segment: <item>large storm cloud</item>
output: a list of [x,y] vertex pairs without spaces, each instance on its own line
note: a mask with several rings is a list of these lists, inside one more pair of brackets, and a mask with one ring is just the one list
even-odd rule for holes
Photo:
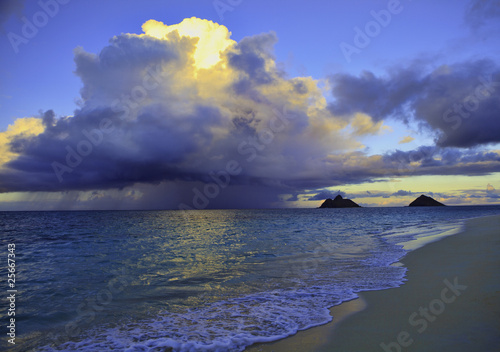
[[[65,192],[88,191],[88,199],[106,198],[98,190],[122,190],[134,185],[139,191],[128,194],[134,199],[141,198],[161,208],[162,202],[154,202],[156,186],[178,202],[188,202],[193,196],[193,190],[212,184],[218,186],[220,195],[210,206],[218,207],[267,206],[284,194],[298,195],[301,191],[410,175],[449,175],[456,174],[481,175],[500,170],[500,159],[497,153],[448,147],[476,146],[500,141],[500,121],[495,117],[500,105],[499,91],[496,84],[500,79],[498,67],[491,61],[479,61],[441,67],[431,72],[415,68],[402,69],[382,78],[366,71],[360,77],[339,73],[330,78],[334,102],[328,104],[320,83],[310,77],[290,77],[277,66],[273,52],[277,37],[273,32],[245,38],[238,43],[231,39],[227,28],[209,21],[192,18],[171,26],[151,20],[143,25],[144,34],[124,34],[114,37],[97,55],[80,48],[75,49],[76,73],[82,81],[81,104],[72,116],[59,117],[50,110],[37,117],[18,119],[6,132],[0,133],[0,192]],[[438,133],[438,146],[423,147],[411,152],[393,151],[383,155],[366,155],[358,136],[377,133],[382,126],[381,120],[392,118],[420,120]],[[480,96],[469,117],[445,113],[456,104],[466,104],[465,98],[477,92]],[[489,87],[479,88],[483,78],[492,83]]]
[[[75,50],[76,73],[82,80],[82,107],[71,116],[56,118],[54,112],[48,111],[37,119],[37,127],[44,126],[38,133],[14,133],[4,136],[10,157],[4,161],[1,177],[2,191],[48,191],[120,188],[138,183],[156,183],[176,180],[193,182],[210,180],[210,173],[225,169],[228,162],[234,160],[241,164],[248,164],[244,172],[232,178],[231,183],[273,184],[292,170],[298,172],[291,178],[301,178],[300,173],[307,172],[308,166],[335,149],[353,149],[357,145],[337,132],[346,126],[346,122],[331,115],[325,108],[325,101],[315,81],[310,78],[285,79],[276,67],[272,52],[276,36],[268,34],[245,38],[239,43],[232,41],[226,28],[208,21],[192,18],[172,27],[153,20],[144,25],[145,35],[125,34],[112,38],[109,45],[98,54],[91,54],[80,48]],[[18,125],[29,123],[20,118]],[[195,36],[192,31],[207,34]]]

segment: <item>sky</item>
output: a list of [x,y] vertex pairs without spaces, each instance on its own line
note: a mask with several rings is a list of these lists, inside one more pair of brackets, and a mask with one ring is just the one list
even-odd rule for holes
[[340,194],[364,206],[404,206],[423,193],[449,205],[500,204],[500,0],[372,0],[344,1],[182,0],[104,0],[1,0],[0,11],[0,210],[172,209],[318,207],[324,199]]

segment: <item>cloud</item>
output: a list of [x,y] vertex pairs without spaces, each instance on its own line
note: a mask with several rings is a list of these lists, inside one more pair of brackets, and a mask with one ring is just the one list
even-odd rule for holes
[[491,22],[500,18],[500,0],[472,0],[468,3],[465,14],[465,19],[466,23],[474,29],[481,27]]
[[400,190],[392,194],[392,196],[410,196],[415,195],[415,193],[410,191],[408,191]]
[[359,113],[363,113],[372,117],[376,122],[401,112],[404,105],[421,86],[419,69],[413,70],[400,70],[394,73],[395,77],[378,77],[370,71],[364,71],[357,77],[349,74],[341,73],[335,74],[329,77],[329,81],[332,86],[332,94],[336,101],[330,104],[329,109],[336,115],[347,116]]
[[463,150],[456,148],[443,148],[432,146],[422,146],[410,151],[403,151],[397,150],[393,152],[386,153],[383,157],[383,163],[387,167],[398,168],[400,175],[455,175],[459,174],[464,175],[485,175],[494,172],[500,171],[500,154],[493,152],[473,150]]
[[[496,65],[485,62],[476,63],[477,72],[464,65],[427,73],[417,68],[397,71],[382,79],[365,72],[360,78],[344,74],[331,77],[335,102],[328,104],[320,81],[307,77],[289,78],[276,62],[273,51],[278,36],[271,32],[233,41],[226,27],[206,20],[192,18],[171,26],[155,21],[147,21],[143,27],[144,34],[123,34],[113,37],[99,53],[89,53],[78,47],[74,52],[75,72],[82,82],[81,97],[82,103],[72,116],[58,116],[50,109],[39,116],[19,119],[6,131],[0,133],[0,192],[62,192],[61,202],[51,205],[55,210],[76,201],[75,207],[83,207],[82,203],[93,202],[109,208],[118,202],[143,208],[176,208],[181,202],[193,207],[196,191],[214,195],[214,185],[221,185],[214,196],[207,197],[207,207],[254,207],[279,206],[283,195],[291,195],[290,202],[307,192],[311,199],[328,195],[319,191],[315,196],[310,190],[416,175],[482,175],[500,171],[500,155],[473,148],[469,150],[440,146],[424,146],[405,152],[397,150],[380,155],[367,155],[357,137],[383,132],[385,117],[405,119],[407,107],[414,110],[415,118],[432,126],[433,116],[418,112],[426,96],[433,105],[440,95],[435,90],[442,85],[453,92],[461,78],[473,77],[487,67],[494,73]],[[496,95],[484,99],[475,113],[478,119],[493,119],[485,111],[496,106]],[[471,137],[477,145],[495,138],[495,119],[489,128]],[[451,104],[453,99],[442,93],[440,99]],[[461,136],[469,133],[465,127],[456,131]],[[439,76],[448,75],[454,84]]]
[[245,89],[255,85],[269,84],[273,82],[277,72],[275,68],[273,55],[271,54],[275,43],[277,42],[277,36],[273,33],[269,33],[256,36],[243,38],[236,46],[234,51],[230,50],[227,56],[229,65],[237,70],[240,74],[240,78],[235,86],[238,93],[243,93]]
[[413,137],[409,136],[406,136],[402,138],[398,143],[399,144],[405,144],[410,143],[415,140]]
[[16,152],[16,148],[12,148],[12,143],[17,140],[23,140],[27,143],[36,136],[44,132],[43,120],[36,118],[21,118],[14,121],[13,125],[9,125],[7,131],[4,132],[0,132],[0,171],[3,165],[19,156]]
[[[25,191],[52,191],[122,189],[138,184],[214,182],[211,174],[227,169],[228,162],[235,160],[244,170],[231,178],[231,185],[263,187],[283,190],[295,188],[294,183],[314,183],[318,176],[311,171],[333,150],[353,150],[358,144],[341,135],[341,131],[349,122],[335,117],[327,110],[324,96],[316,81],[308,77],[287,78],[278,70],[272,51],[277,36],[273,33],[244,38],[238,44],[230,39],[226,28],[209,21],[191,18],[178,25],[168,26],[156,21],[148,21],[143,27],[146,33],[140,35],[124,34],[112,38],[107,46],[97,54],[88,53],[81,48],[75,50],[76,73],[84,84],[81,90],[82,106],[71,116],[56,117],[51,110],[31,120],[44,127],[44,131],[33,137],[9,132],[1,147],[16,155],[4,160],[0,181],[0,187],[4,192]],[[206,62],[205,53],[212,59]]]
[[[350,197],[355,199],[383,198],[382,204],[394,206],[408,205],[410,201],[411,201],[423,194],[438,199],[455,204],[459,204],[470,203],[470,199],[481,199],[487,202],[487,199],[476,190],[471,190],[459,191],[458,194],[453,194],[429,191],[420,189],[415,191],[408,190],[399,190],[395,192],[376,190],[360,192],[351,192]],[[368,206],[375,206],[378,204],[362,203],[363,204],[368,204]]]
[[336,74],[329,78],[332,87],[332,93],[335,101],[330,104],[329,109],[334,114],[349,116],[359,113],[367,114],[376,121],[391,118],[406,122],[413,120],[422,123],[435,133],[437,144],[442,147],[470,147],[500,142],[500,120],[496,117],[500,107],[500,68],[495,62],[488,60],[479,60],[458,63],[429,70],[417,65],[391,70],[386,77],[378,77],[370,72],[364,72],[358,77],[348,74]]
[[383,126],[383,121],[374,122],[370,116],[360,113],[356,113],[351,123],[351,127],[354,129],[354,134],[358,136],[369,135],[375,135],[380,133],[383,129],[387,129],[387,126]]
[[486,198],[493,199],[500,199],[500,196],[494,186],[490,184],[488,184],[486,190]]
[[347,198],[346,194],[343,192],[339,190],[340,191],[332,191],[324,190],[312,196],[307,199],[309,201],[315,201],[324,200],[329,198],[334,199],[337,195],[341,195],[343,198]]

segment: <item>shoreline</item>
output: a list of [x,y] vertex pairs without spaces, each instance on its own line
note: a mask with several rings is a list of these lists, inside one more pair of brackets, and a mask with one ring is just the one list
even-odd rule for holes
[[330,332],[336,327],[352,315],[362,311],[367,308],[366,302],[360,297],[359,297],[329,308],[330,314],[333,318],[332,321],[322,325],[299,331],[295,334],[277,341],[265,343],[257,343],[246,348],[244,352],[269,352],[273,351],[294,352],[304,352],[313,350],[313,349],[328,343]]
[[462,230],[458,233],[427,244],[408,253],[401,261],[408,270],[405,283],[400,287],[382,290],[359,292],[359,298],[331,308],[332,321],[324,325],[301,331],[294,335],[274,342],[249,346],[245,351],[253,352],[310,351],[318,352],[405,351],[441,351],[448,350],[468,352],[500,350],[500,215],[466,220]]

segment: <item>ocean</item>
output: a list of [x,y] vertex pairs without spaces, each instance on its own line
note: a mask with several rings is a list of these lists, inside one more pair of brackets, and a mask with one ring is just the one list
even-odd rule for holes
[[332,320],[328,308],[353,299],[362,291],[386,289],[404,284],[406,269],[399,261],[407,253],[429,242],[459,232],[465,219],[500,214],[500,206],[462,206],[456,207],[414,208],[297,209],[170,211],[0,212],[0,237],[3,262],[7,263],[9,244],[15,244],[15,345],[8,342],[9,306],[8,265],[0,266],[4,299],[0,308],[0,350],[15,351],[242,351],[252,343],[273,341]]

